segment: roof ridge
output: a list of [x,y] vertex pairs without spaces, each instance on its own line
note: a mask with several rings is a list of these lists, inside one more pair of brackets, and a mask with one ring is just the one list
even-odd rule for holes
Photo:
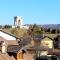
[[21,39],[16,36],[16,35],[3,31],[4,30],[0,30],[0,31],[5,33],[16,38],[17,39]]

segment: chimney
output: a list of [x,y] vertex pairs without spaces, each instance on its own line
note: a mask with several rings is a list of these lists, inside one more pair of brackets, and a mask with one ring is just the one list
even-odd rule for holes
[[7,51],[7,49],[6,42],[2,41],[2,53],[6,53]]

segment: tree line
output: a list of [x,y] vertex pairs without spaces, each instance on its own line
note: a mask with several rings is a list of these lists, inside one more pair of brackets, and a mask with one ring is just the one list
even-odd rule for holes
[[31,35],[43,34],[47,33],[48,34],[59,34],[60,33],[60,29],[50,29],[52,28],[45,29],[47,28],[42,28],[42,27],[35,24],[33,25],[31,25],[28,30],[28,34]]
[[[23,36],[34,36],[35,35],[45,34],[46,33],[46,34],[60,34],[60,29],[51,29],[51,28],[46,29],[46,28],[42,28],[40,25],[37,25],[38,24],[30,25],[28,30],[23,29],[23,30],[20,30],[20,28],[17,27],[16,28],[12,28],[12,25],[4,25],[4,26],[0,25],[0,28],[5,28],[6,29],[6,28],[11,28],[12,29],[11,32],[12,34],[15,34],[17,36],[17,35],[20,35],[21,33],[23,33],[23,30],[25,30]],[[21,32],[22,31],[22,32]],[[25,32],[26,31],[26,32]]]
[[0,25],[0,29],[3,28],[1,29],[6,28],[12,28],[12,25],[3,25],[5,26]]

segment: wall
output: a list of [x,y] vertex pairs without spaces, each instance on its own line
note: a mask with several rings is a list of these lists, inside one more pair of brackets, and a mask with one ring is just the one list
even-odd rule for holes
[[48,48],[53,48],[53,41],[52,40],[48,38],[44,38],[43,40],[42,38],[41,45],[41,46],[50,47]]

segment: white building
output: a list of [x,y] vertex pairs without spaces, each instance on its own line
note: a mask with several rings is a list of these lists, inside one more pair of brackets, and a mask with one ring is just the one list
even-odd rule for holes
[[17,27],[27,29],[30,27],[23,24],[23,19],[20,15],[20,18],[19,16],[15,16],[14,19],[14,26],[11,27],[13,28]]
[[18,27],[18,26],[22,28],[23,24],[23,18],[18,16],[15,16],[14,19],[14,26],[17,27]]

